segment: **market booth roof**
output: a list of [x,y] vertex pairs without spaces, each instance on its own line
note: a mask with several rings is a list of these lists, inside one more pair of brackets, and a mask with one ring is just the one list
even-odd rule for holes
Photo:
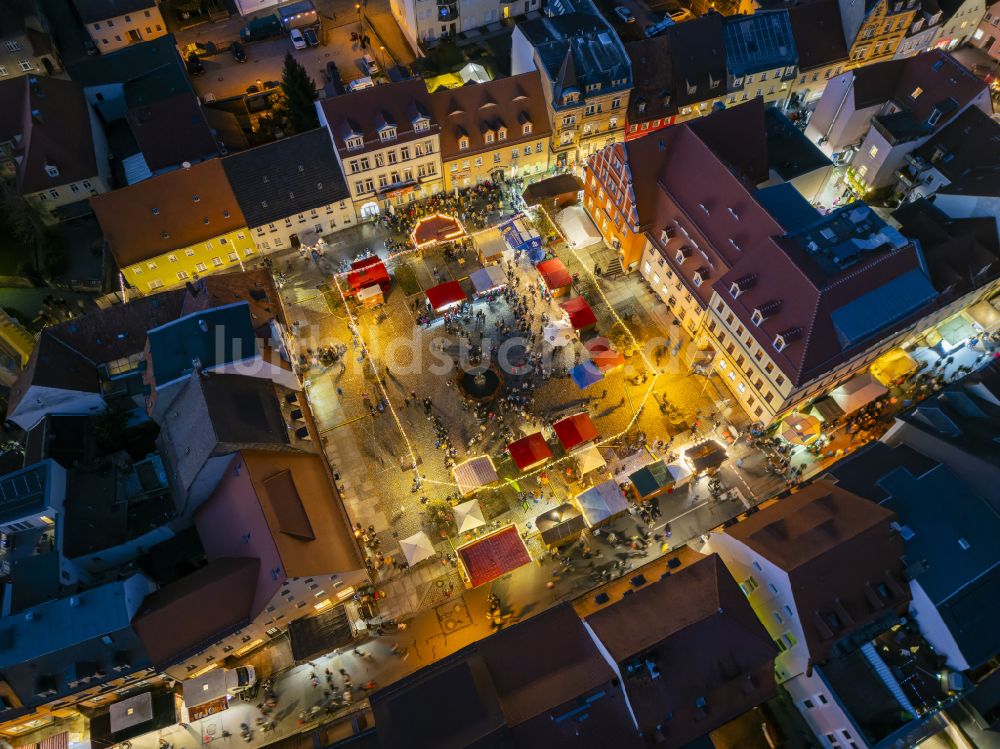
[[511,249],[530,252],[542,248],[542,240],[540,236],[528,223],[523,217],[515,217],[500,224],[498,228],[505,242]]
[[400,541],[400,545],[408,564],[413,565],[418,563],[435,555],[434,547],[432,542],[425,532],[421,531]]
[[515,525],[513,524],[460,547],[456,550],[472,586],[478,587],[531,562],[531,557]]
[[481,269],[475,271],[470,274],[470,279],[477,294],[481,294],[506,285],[507,281],[506,276],[500,265],[489,265]]
[[347,277],[349,287],[352,292],[356,292],[360,290],[377,284],[385,290],[391,282],[388,272],[382,260],[376,257],[371,257],[353,263]]
[[604,376],[597,366],[591,362],[583,362],[572,369],[570,373],[572,379],[579,389],[583,390],[602,380]]
[[582,444],[595,440],[599,434],[588,413],[582,412],[568,417],[553,424],[553,428],[562,446],[567,452]]
[[548,545],[555,545],[570,540],[586,528],[586,523],[581,513],[571,503],[565,503],[536,517],[535,526],[540,533],[544,543]]
[[450,241],[465,236],[465,229],[457,218],[441,214],[434,214],[419,220],[412,231],[411,238],[414,246],[418,248],[431,245],[439,242]]
[[686,450],[685,455],[694,470],[698,472],[719,468],[727,458],[726,450],[721,444],[714,440],[707,440]]
[[918,366],[917,362],[901,349],[893,349],[875,360],[869,369],[879,382],[888,387],[917,370]]
[[508,444],[507,449],[518,470],[525,471],[542,464],[553,455],[552,451],[540,431]]
[[577,469],[582,476],[592,471],[606,466],[606,461],[596,445],[591,445],[574,454],[577,465]]
[[483,487],[498,481],[499,477],[490,456],[484,455],[468,459],[452,468],[453,475],[463,495],[468,495]]
[[426,290],[426,296],[434,311],[441,311],[459,303],[467,301],[467,296],[457,281],[449,281]]
[[887,389],[875,379],[871,372],[865,372],[849,380],[831,392],[830,396],[845,414],[850,414],[887,393]]
[[589,328],[595,325],[597,321],[595,315],[587,301],[582,297],[576,297],[562,304],[561,307],[568,313],[571,324],[575,330],[580,330]]
[[781,423],[778,434],[782,439],[793,444],[806,445],[817,439],[821,435],[822,425],[818,417],[800,412],[793,412],[784,418]]
[[592,362],[603,374],[624,365],[625,357],[619,352],[614,349],[611,343],[607,338],[601,337],[596,337],[585,343],[585,347],[591,355]]
[[608,480],[585,491],[576,497],[576,501],[589,527],[595,527],[625,512],[629,506],[627,500],[614,480]]
[[481,261],[486,263],[499,261],[503,257],[503,252],[509,249],[502,236],[499,229],[494,227],[476,235],[474,239]]
[[543,334],[545,341],[554,347],[561,347],[567,345],[574,340],[576,335],[572,327],[568,321],[562,320],[555,320],[544,327]]
[[472,530],[485,524],[482,508],[477,500],[473,499],[459,504],[454,507],[454,516],[457,529],[459,533],[464,533]]
[[568,287],[572,284],[572,277],[563,262],[557,258],[553,258],[540,262],[536,267],[538,271],[542,276],[547,288],[551,291],[554,291]]

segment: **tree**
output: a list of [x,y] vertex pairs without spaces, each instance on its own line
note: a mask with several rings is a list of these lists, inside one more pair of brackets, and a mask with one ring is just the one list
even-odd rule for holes
[[317,127],[319,123],[314,101],[318,98],[314,82],[308,74],[304,67],[288,53],[285,59],[281,88],[285,99],[284,108],[292,132],[303,132]]
[[13,189],[9,183],[0,181],[0,224],[23,249],[24,253],[21,264],[21,272],[31,276],[37,276],[44,270],[56,271],[65,270],[64,266],[69,264],[64,248],[62,250],[62,259],[55,260],[49,269],[46,265],[49,253],[60,253],[59,233],[55,228],[47,226],[38,211]]

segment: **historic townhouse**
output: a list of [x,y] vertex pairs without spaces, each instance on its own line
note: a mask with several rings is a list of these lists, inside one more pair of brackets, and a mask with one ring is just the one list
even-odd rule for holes
[[74,5],[87,32],[96,47],[102,54],[114,51],[129,45],[151,40],[167,34],[165,24],[156,0],[74,0]]
[[428,196],[442,190],[440,123],[433,119],[430,95],[421,79],[414,79],[397,83],[382,85],[343,96],[325,99],[317,104],[321,124],[328,128],[359,219],[366,220],[395,205],[402,205]]
[[551,131],[539,74],[536,71],[453,89],[441,89],[431,95],[434,118],[441,126],[440,138],[445,190],[472,186],[485,181],[540,174],[548,168],[549,146]]
[[845,37],[850,47],[850,67],[858,67],[875,62],[892,59],[919,11],[919,0],[867,0],[863,3],[858,3],[853,0],[839,0]]
[[512,75],[538,70],[542,78],[542,88],[552,128],[550,164],[562,167],[581,162],[601,148],[623,138],[626,108],[632,83],[631,67],[623,46],[614,32],[589,0],[578,0],[573,6],[566,0],[558,0],[551,9],[558,14],[518,23],[512,39]]
[[91,204],[125,283],[143,293],[183,285],[207,273],[242,268],[244,261],[258,253],[220,159],[214,159],[163,174],[91,199]]
[[315,244],[318,238],[356,223],[355,209],[327,128],[319,128],[223,158],[222,164],[258,250],[262,252]]

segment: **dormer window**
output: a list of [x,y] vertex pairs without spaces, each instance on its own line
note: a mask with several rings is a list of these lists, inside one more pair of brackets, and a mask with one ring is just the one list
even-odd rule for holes
[[379,133],[381,141],[385,142],[390,141],[396,139],[397,135],[397,128],[394,126],[386,126],[381,129]]
[[678,265],[683,265],[686,259],[690,256],[691,252],[690,248],[685,247],[678,249],[675,255],[675,260]]
[[468,137],[464,136],[459,139],[459,146],[460,150],[467,150],[469,147],[469,141]]
[[764,320],[763,314],[761,313],[760,309],[754,309],[752,314],[751,319],[754,325],[760,326]]
[[644,113],[646,108],[646,102],[641,100],[637,102],[637,111],[640,115]]
[[532,126],[530,122],[528,122],[523,124],[522,129],[522,135],[530,135],[532,132]]
[[675,234],[673,227],[666,227],[661,231],[660,238],[660,243],[665,245]]
[[707,215],[710,215],[710,212],[707,206],[703,203],[699,203],[699,206],[703,212]]
[[738,221],[740,220],[740,218],[737,212],[731,207],[730,206],[727,210],[734,219]]
[[790,328],[780,332],[775,336],[774,343],[774,348],[780,353],[787,345],[798,337],[801,332],[800,328],[794,327],[796,328]]
[[739,244],[734,238],[730,237],[729,241],[732,247],[738,251],[742,251],[742,247]]
[[493,131],[487,131],[485,134],[485,142],[489,144],[494,143],[495,137]]
[[45,169],[46,173],[49,177],[59,177],[59,171],[57,167],[53,165],[46,165]]
[[732,283],[729,290],[730,295],[734,298],[738,298],[743,293],[752,287],[757,277],[756,274],[749,274],[737,280]]
[[695,273],[692,278],[693,282],[696,287],[700,287],[709,277],[709,270],[703,267],[698,269]]
[[779,352],[783,351],[787,344],[785,338],[780,334],[775,336],[773,345],[776,351]]
[[363,138],[359,136],[353,136],[345,139],[345,145],[348,150],[354,150],[359,149],[363,147]]
[[430,124],[428,119],[424,118],[420,118],[414,121],[414,131],[419,133],[420,132],[425,132],[430,129]]
[[506,140],[507,136],[507,131],[506,127],[502,127],[497,131],[498,141],[502,141]]

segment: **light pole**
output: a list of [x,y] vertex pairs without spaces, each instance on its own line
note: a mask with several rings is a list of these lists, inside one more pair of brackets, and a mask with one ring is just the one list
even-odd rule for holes
[[358,18],[359,30],[359,42],[362,35],[363,37],[363,27],[362,10],[362,6],[360,3],[356,3],[356,9]]

